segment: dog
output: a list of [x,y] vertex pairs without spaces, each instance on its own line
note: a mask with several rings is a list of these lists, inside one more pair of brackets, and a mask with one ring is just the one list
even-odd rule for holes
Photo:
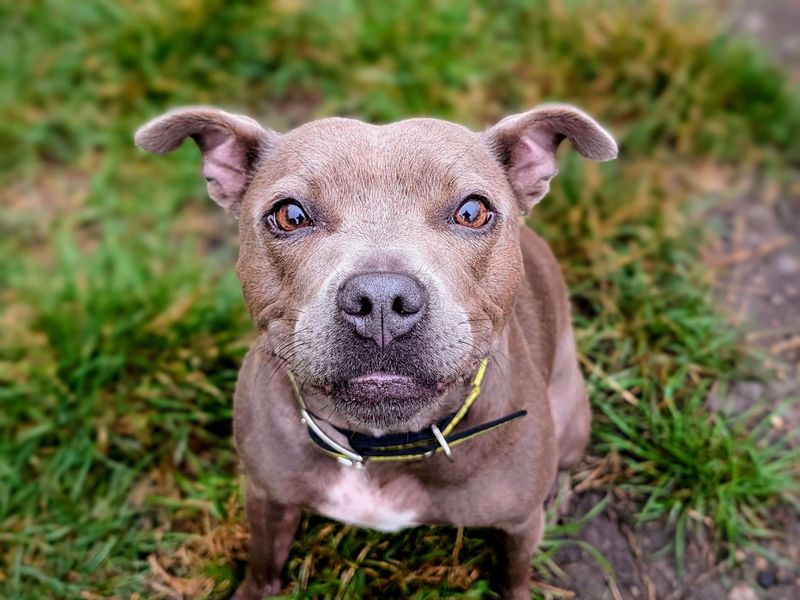
[[602,162],[617,157],[616,141],[592,117],[569,105],[546,105],[504,119],[480,133],[441,119],[415,118],[381,126],[344,118],[324,118],[279,135],[249,118],[206,107],[183,108],[165,114],[142,126],[134,136],[137,146],[156,153],[170,153],[189,136],[199,145],[209,196],[239,220],[240,247],[237,269],[247,307],[260,336],[244,359],[234,396],[234,438],[246,477],[246,511],[251,537],[248,573],[233,598],[249,600],[280,593],[280,576],[303,511],[312,511],[343,522],[388,532],[428,523],[494,529],[500,566],[494,584],[503,598],[530,598],[530,560],[544,533],[544,503],[559,470],[568,470],[581,460],[590,431],[590,410],[576,355],[568,297],[561,271],[548,245],[524,224],[524,217],[548,192],[551,179],[558,173],[555,151],[564,138],[584,157]]

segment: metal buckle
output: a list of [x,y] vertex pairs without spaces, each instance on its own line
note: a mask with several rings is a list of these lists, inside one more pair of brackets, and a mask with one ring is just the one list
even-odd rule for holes
[[435,423],[431,427],[432,432],[437,441],[440,445],[443,450],[444,454],[451,460],[453,460],[452,456],[452,452],[445,438]]

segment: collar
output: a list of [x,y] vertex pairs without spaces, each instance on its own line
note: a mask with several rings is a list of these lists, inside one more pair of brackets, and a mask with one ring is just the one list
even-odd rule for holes
[[287,375],[300,410],[302,424],[306,426],[310,438],[321,450],[345,465],[361,468],[368,462],[397,462],[421,460],[440,451],[452,460],[452,447],[526,415],[528,411],[520,410],[500,418],[454,433],[455,428],[464,418],[481,393],[481,388],[489,362],[488,356],[481,360],[466,397],[460,408],[422,431],[372,436],[332,426],[347,438],[350,448],[343,446],[326,434],[317,422],[322,420],[308,410],[294,376],[290,371]]

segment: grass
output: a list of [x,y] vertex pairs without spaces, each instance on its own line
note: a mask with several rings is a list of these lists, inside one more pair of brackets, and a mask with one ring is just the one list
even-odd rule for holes
[[[329,3],[277,2],[268,7],[218,2],[52,2],[0,4],[0,132],[3,193],[0,225],[0,598],[156,597],[167,588],[196,597],[223,597],[242,576],[243,541],[240,488],[230,436],[230,398],[239,362],[252,336],[233,271],[235,230],[206,200],[194,149],[186,146],[167,159],[144,156],[130,144],[135,126],[164,109],[181,103],[216,103],[245,110],[278,129],[325,114],[349,114],[381,122],[416,114],[434,114],[479,127],[505,114],[551,99],[574,102],[610,125],[621,140],[621,161],[605,165],[587,164],[566,151],[552,193],[530,218],[561,257],[573,296],[578,340],[587,367],[596,417],[591,452],[623,465],[608,484],[636,501],[641,519],[669,517],[676,528],[676,553],[691,526],[711,527],[720,543],[735,548],[765,536],[768,513],[782,502],[796,502],[798,456],[754,414],[728,420],[704,408],[710,388],[738,378],[751,364],[735,332],[714,312],[707,272],[699,262],[703,211],[713,201],[697,182],[708,169],[788,168],[800,159],[800,100],[763,54],[671,3],[605,2],[508,2],[502,10],[453,2]],[[423,528],[387,537],[308,518],[286,568],[294,597],[482,597],[492,563],[481,534]],[[539,568],[575,526],[550,529]]]

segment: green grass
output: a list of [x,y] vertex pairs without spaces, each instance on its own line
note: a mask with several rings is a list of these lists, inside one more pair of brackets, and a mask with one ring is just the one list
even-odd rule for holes
[[[607,165],[588,164],[566,150],[551,195],[533,214],[530,223],[553,243],[571,287],[581,355],[595,368],[589,378],[595,412],[593,455],[620,457],[614,485],[635,499],[642,519],[669,516],[676,527],[676,554],[688,528],[706,523],[722,545],[741,546],[766,536],[767,514],[780,502],[796,502],[798,454],[766,427],[763,411],[729,420],[707,413],[704,402],[712,384],[724,385],[752,367],[739,338],[713,310],[709,279],[698,258],[703,239],[702,212],[713,200],[694,184],[700,163],[739,169],[794,166],[800,158],[800,99],[763,55],[740,40],[717,34],[710,22],[663,3],[608,2],[508,2],[502,10],[451,2],[323,3],[312,9],[291,0],[260,8],[229,2],[0,2],[0,163],[3,198],[0,211],[0,597],[11,598],[158,595],[157,585],[183,586],[187,595],[221,597],[242,577],[243,537],[240,488],[230,436],[230,399],[239,362],[252,336],[233,271],[235,230],[206,198],[195,149],[187,146],[168,158],[147,157],[131,146],[135,126],[168,107],[184,103],[215,103],[248,111],[279,130],[315,116],[344,113],[382,122],[420,113],[444,116],[477,127],[545,100],[573,101],[611,126],[621,141],[621,160]],[[424,528],[386,537],[313,518],[305,521],[286,571],[296,597],[370,597],[380,592],[417,598],[481,597],[492,562],[481,534]],[[551,528],[538,568],[547,573],[547,558],[575,527]],[[617,392],[621,386],[637,400],[634,407]]]

